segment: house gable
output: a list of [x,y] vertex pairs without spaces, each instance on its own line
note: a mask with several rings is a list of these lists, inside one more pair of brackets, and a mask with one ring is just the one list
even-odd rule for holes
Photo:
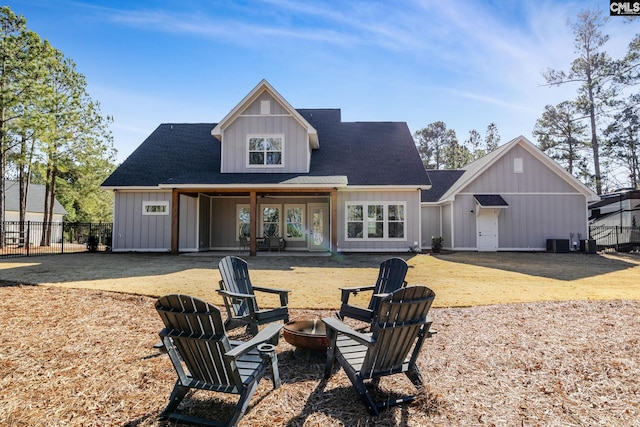
[[489,191],[493,193],[525,193],[529,192],[560,193],[575,193],[585,195],[589,201],[597,199],[597,195],[525,138],[520,136],[495,150],[477,161],[468,165],[462,175],[445,193],[440,199],[452,201],[456,194],[463,193],[480,193]]
[[221,141],[221,173],[309,173],[311,161],[311,150],[319,148],[317,133],[314,127],[287,102],[267,81],[263,80],[237,105],[227,115],[210,133]]

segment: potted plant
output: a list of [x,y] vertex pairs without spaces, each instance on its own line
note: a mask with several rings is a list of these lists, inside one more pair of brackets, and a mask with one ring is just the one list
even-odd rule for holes
[[440,253],[443,243],[443,238],[439,236],[436,237],[432,236],[432,240],[431,249],[433,253]]
[[89,252],[97,252],[98,247],[99,243],[99,237],[96,235],[90,235],[87,240],[87,248]]

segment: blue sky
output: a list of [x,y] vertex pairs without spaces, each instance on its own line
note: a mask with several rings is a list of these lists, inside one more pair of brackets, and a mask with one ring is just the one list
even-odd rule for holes
[[[5,3],[27,19],[27,26],[75,61],[79,72],[86,76],[91,97],[100,102],[103,113],[114,117],[112,128],[119,161],[123,161],[160,123],[216,123],[264,78],[296,108],[341,108],[343,121],[406,121],[412,133],[439,119],[455,130],[461,142],[472,128],[484,135],[488,123],[496,122],[503,143],[523,134],[532,140],[531,132],[545,105],[575,98],[575,87],[549,88],[540,73],[550,67],[567,70],[575,55],[571,30],[566,24],[583,8],[599,8],[608,15],[609,0],[559,1],[522,0],[517,2],[492,0],[476,1],[405,0],[401,1],[309,1],[277,0],[235,1],[157,0],[123,1],[11,0]],[[614,57],[621,57],[637,29],[612,16],[606,31],[611,37],[606,50]]]

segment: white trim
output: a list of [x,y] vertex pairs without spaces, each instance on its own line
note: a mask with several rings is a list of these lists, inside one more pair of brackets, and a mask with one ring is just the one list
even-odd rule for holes
[[262,93],[266,92],[272,96],[276,101],[280,103],[301,126],[306,129],[312,148],[315,149],[319,148],[319,144],[317,132],[303,116],[296,110],[264,79],[263,79],[214,127],[211,131],[212,136],[216,137],[221,136],[224,129],[231,122],[244,111],[244,107],[259,98]]
[[[248,118],[252,118],[265,117],[265,115],[261,114],[241,114],[237,116],[239,117]],[[292,115],[290,114],[270,114],[267,116],[272,117],[292,117]]]
[[578,192],[590,200],[600,200],[595,192],[582,183],[567,171],[560,165],[539,149],[533,143],[523,136],[518,136],[480,159],[473,162],[465,167],[465,171],[460,177],[442,196],[440,201],[454,201],[459,191],[472,182],[502,158],[514,147],[518,145],[553,171],[559,177],[566,182]]
[[[404,242],[408,241],[407,232],[407,201],[345,201],[344,206],[344,240],[350,242],[369,242],[374,241],[397,242]],[[367,206],[378,206],[383,205],[383,217],[382,221],[383,227],[383,237],[368,237],[366,232],[367,226]],[[388,237],[389,231],[389,212],[388,207],[391,205],[402,206],[404,211],[404,217],[402,222],[403,226],[403,237]],[[349,222],[357,222],[355,221],[349,221],[349,206],[363,206],[363,217],[362,222],[363,228],[363,237],[348,237],[349,227]],[[395,223],[399,221],[391,221]]]
[[[257,168],[285,168],[285,135],[281,133],[250,133],[245,135],[246,151],[245,166],[250,169]],[[275,139],[277,138],[281,140],[281,146],[279,151],[280,154],[280,164],[272,164],[266,163],[268,151],[265,149],[261,151],[264,156],[263,163],[259,164],[250,164],[251,152],[259,152],[259,151],[250,149],[250,139],[266,139],[271,138]],[[278,152],[278,151],[270,151],[273,152]]]
[[418,191],[431,189],[431,185],[404,185],[400,186],[396,185],[378,185],[374,186],[370,185],[348,185],[345,189],[345,191],[359,191],[357,192],[366,191],[389,191],[400,190],[404,191],[406,190],[413,191],[418,190]]
[[247,191],[254,189],[299,189],[310,188],[319,189],[326,188],[328,192],[333,189],[342,188],[346,187],[347,184],[322,184],[318,183],[300,184],[286,184],[276,183],[254,184],[241,183],[237,184],[160,184],[156,189],[215,189],[243,189]]

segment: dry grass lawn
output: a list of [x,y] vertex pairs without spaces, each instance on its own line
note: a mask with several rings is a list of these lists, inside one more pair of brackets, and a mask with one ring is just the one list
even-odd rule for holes
[[[386,411],[378,418],[370,418],[341,369],[327,381],[322,381],[323,361],[295,358],[293,348],[281,339],[278,354],[283,387],[272,392],[269,381],[262,381],[240,426],[457,426],[461,425],[532,426],[640,426],[640,368],[638,326],[640,311],[640,259],[635,256],[564,254],[457,254],[405,256],[412,268],[408,272],[409,284],[425,283],[436,291],[436,303],[430,313],[438,334],[426,342],[418,362],[427,384],[418,401]],[[167,426],[156,418],[165,405],[176,376],[167,357],[153,349],[161,323],[153,308],[154,296],[169,292],[191,293],[217,303],[214,291],[219,276],[215,268],[219,257],[118,254],[81,254],[0,261],[0,280],[24,283],[38,283],[42,286],[0,286],[0,308],[4,314],[0,323],[0,390],[2,394],[0,421],[1,426]],[[382,254],[325,258],[259,257],[248,259],[255,283],[291,289],[292,316],[311,315],[328,316],[338,303],[338,286],[373,282]],[[187,410],[207,417],[230,409],[217,394],[199,392],[186,401]],[[377,392],[386,396],[413,392],[409,382],[400,377],[383,379]]]
[[[461,307],[522,302],[582,300],[640,299],[640,257],[632,255],[589,255],[578,253],[559,254],[539,253],[492,253],[458,252],[439,256],[402,254],[410,266],[407,278],[408,284],[421,284],[431,287],[437,295],[434,307]],[[128,293],[155,297],[170,293],[186,293],[217,304],[223,303],[215,291],[220,276],[216,268],[221,256],[206,254],[174,256],[163,254],[85,254],[74,254],[0,260],[0,278],[17,282]],[[339,287],[375,283],[379,263],[390,255],[354,255],[327,257],[258,256],[247,259],[254,284],[291,290],[289,303],[291,308],[334,309],[339,307]],[[260,301],[263,306],[277,305],[277,296],[270,300],[266,294]],[[360,294],[362,302],[371,296]]]

